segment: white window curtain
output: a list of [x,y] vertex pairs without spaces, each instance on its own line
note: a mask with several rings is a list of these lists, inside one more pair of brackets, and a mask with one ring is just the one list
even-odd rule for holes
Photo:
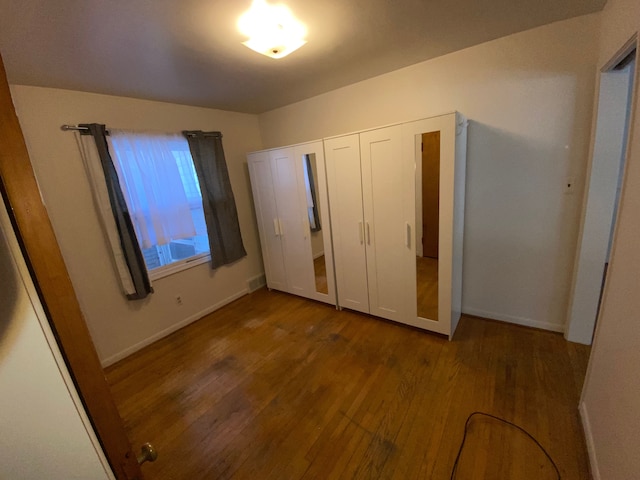
[[193,237],[196,233],[189,202],[173,151],[188,151],[189,147],[185,138],[181,135],[132,132],[122,130],[110,129],[108,140],[114,158],[114,162],[141,248],[146,249],[156,245],[163,245],[175,240]]
[[90,135],[80,135],[77,131],[75,135],[78,144],[85,169],[90,185],[96,211],[106,239],[113,253],[114,266],[117,271],[123,293],[128,296],[137,293],[133,282],[121,244],[111,205],[104,174],[94,137]]

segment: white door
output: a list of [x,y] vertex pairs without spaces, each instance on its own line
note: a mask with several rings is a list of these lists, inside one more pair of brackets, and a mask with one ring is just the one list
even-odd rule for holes
[[362,197],[359,136],[357,134],[324,140],[329,198],[329,206],[331,217],[338,302],[338,306],[369,314],[369,301],[367,279],[367,265],[365,249],[365,230]]
[[4,203],[0,198],[0,284],[2,291],[0,302],[0,317],[2,324],[0,359],[0,422],[3,438],[0,450],[0,479],[47,479],[51,480],[77,478],[115,480],[57,344],[19,245]]
[[270,151],[270,157],[277,209],[280,221],[280,229],[288,291],[293,294],[307,296],[313,292],[313,266],[311,262],[309,231],[305,218],[306,210],[300,201],[301,193],[304,188],[303,179],[298,177],[295,161],[293,147]]
[[278,214],[276,204],[269,152],[256,152],[248,155],[248,164],[261,243],[267,283],[269,288],[287,291],[287,285]]
[[407,176],[413,178],[402,155],[402,127],[398,125],[361,133],[360,138],[364,208],[366,251],[370,310],[371,314],[392,320],[404,322],[408,312],[406,300],[407,277],[413,262],[411,251],[411,226],[413,218],[409,216],[405,204],[405,193],[407,185]]

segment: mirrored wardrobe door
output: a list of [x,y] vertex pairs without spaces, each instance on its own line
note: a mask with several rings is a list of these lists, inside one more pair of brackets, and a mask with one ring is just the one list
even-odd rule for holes
[[314,293],[313,298],[330,303],[335,303],[335,285],[331,244],[331,229],[327,193],[325,166],[322,141],[295,146],[296,167],[301,175],[300,201],[303,207],[303,215],[309,239],[309,254],[306,262],[311,267],[309,271],[313,273],[312,288]]
[[403,152],[412,157],[415,168],[410,200],[414,208],[414,225],[412,238],[414,259],[415,263],[411,273],[412,282],[407,302],[412,304],[416,326],[449,336],[451,329],[451,269],[452,247],[452,213],[453,183],[452,178],[455,150],[455,113],[403,124]]
[[440,163],[440,131],[424,132],[419,136],[420,142],[420,158],[416,160],[416,243],[416,279],[417,301],[417,317],[438,321],[438,267],[439,225]]
[[304,182],[306,218],[310,234],[311,250],[313,263],[314,279],[314,284],[315,288],[318,293],[328,294],[325,251],[323,236],[323,227],[324,221],[319,203],[319,188],[318,184],[317,159],[315,153],[302,154],[302,163]]

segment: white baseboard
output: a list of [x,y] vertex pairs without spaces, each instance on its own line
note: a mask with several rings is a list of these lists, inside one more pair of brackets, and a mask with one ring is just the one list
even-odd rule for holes
[[599,471],[595,449],[588,413],[584,402],[580,402],[579,411],[584,432],[590,464],[592,479],[595,480],[601,480],[600,472]]
[[149,345],[194,322],[200,319],[218,309],[249,293],[249,289],[244,289],[203,310],[192,315],[151,336],[101,361],[102,368],[105,368],[123,359]]
[[564,332],[564,326],[552,323],[514,316],[501,314],[494,312],[490,312],[472,308],[464,307],[462,309],[462,313],[485,318],[495,320],[531,327],[557,332]]

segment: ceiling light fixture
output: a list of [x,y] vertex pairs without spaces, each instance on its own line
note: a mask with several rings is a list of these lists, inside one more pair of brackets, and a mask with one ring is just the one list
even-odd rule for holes
[[306,27],[294,17],[289,8],[284,5],[270,5],[264,0],[254,0],[250,9],[239,18],[237,25],[240,32],[250,38],[242,44],[255,51],[275,59],[285,57],[305,44]]

